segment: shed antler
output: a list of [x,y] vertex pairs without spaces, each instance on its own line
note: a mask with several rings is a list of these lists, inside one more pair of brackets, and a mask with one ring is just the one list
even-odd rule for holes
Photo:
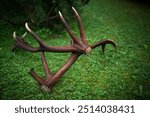
[[[80,38],[76,37],[74,33],[72,32],[70,27],[64,18],[60,11],[59,12],[60,18],[65,27],[71,38],[71,44],[68,46],[49,46],[34,32],[30,29],[27,23],[26,22],[25,26],[27,30],[34,38],[38,43],[40,45],[37,47],[33,47],[28,44],[24,41],[21,40],[25,37],[17,37],[15,31],[13,34],[13,38],[14,38],[16,42],[16,46],[30,52],[41,52],[41,57],[42,65],[43,65],[46,76],[46,79],[43,78],[37,75],[33,68],[29,71],[29,74],[42,86],[42,90],[49,91],[51,91],[52,88],[60,78],[71,66],[77,59],[80,55],[85,54],[87,54],[91,52],[91,50],[99,46],[102,46],[103,53],[106,44],[110,44],[114,46],[116,49],[116,44],[114,41],[110,40],[105,40],[99,41],[96,43],[92,45],[90,45],[88,44],[81,19],[77,11],[72,7],[72,9],[78,24],[80,34]],[[71,54],[69,58],[66,62],[56,73],[52,73],[49,68],[46,61],[45,55],[44,53],[47,52],[57,52],[62,53],[71,52]]]

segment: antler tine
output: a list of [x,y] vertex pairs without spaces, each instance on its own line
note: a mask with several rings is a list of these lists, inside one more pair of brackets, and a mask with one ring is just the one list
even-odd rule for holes
[[72,7],[73,12],[77,21],[80,33],[80,37],[83,42],[83,43],[87,44],[86,36],[84,30],[83,23],[82,25],[81,19],[78,13],[74,7]]
[[[16,32],[13,33],[13,38],[16,40],[17,39]],[[20,37],[24,38],[27,34],[27,32],[26,32]]]
[[110,44],[114,46],[115,49],[117,46],[117,45],[113,40],[105,39],[107,40],[103,40],[99,41],[96,43],[92,45],[91,46],[92,49],[97,48],[95,47],[100,46],[106,44]]
[[16,32],[13,33],[13,38],[16,40],[17,39]]
[[27,34],[27,32],[25,32],[22,36],[23,39]]
[[41,52],[41,58],[44,69],[45,73],[46,73],[46,77],[50,77],[52,74],[50,70],[46,61],[45,55],[44,52]]
[[30,34],[37,40],[40,45],[45,45],[45,44],[41,38],[35,33],[32,31],[28,25],[28,23],[25,23],[25,27]]
[[[35,39],[35,41],[36,39],[39,44],[40,44],[41,50],[41,51],[45,51],[56,52],[69,52],[76,51],[76,49],[74,47],[70,46],[47,46],[41,38],[29,28],[28,23],[26,23],[25,26],[28,31]],[[76,41],[78,41],[77,39]]]
[[46,79],[47,81],[47,85],[52,87],[54,84],[55,86],[55,84],[58,80],[60,77],[61,76],[66,72],[77,59],[81,54],[79,53],[72,53],[69,58],[63,66],[56,72],[52,78]]
[[37,74],[32,67],[28,73],[41,85],[44,83],[44,79],[37,75]]
[[17,46],[25,50],[32,52],[37,52],[41,50],[41,48],[40,47],[36,47],[34,48],[29,45],[27,45],[26,46],[25,41],[22,40],[25,36],[26,33],[20,38],[16,36],[16,32],[13,33],[13,38],[15,39],[16,43]]
[[74,41],[78,43],[79,43],[79,41],[72,31],[71,30],[70,26],[68,24],[64,18],[61,12],[59,10],[59,15],[61,19],[61,20],[63,23],[67,31],[73,40]]
[[90,46],[92,49],[93,49],[99,46],[103,46],[102,47],[103,52],[104,52],[106,44],[110,44],[115,48],[117,48],[117,44],[112,40],[106,39],[107,40],[103,40],[99,41],[96,43]]

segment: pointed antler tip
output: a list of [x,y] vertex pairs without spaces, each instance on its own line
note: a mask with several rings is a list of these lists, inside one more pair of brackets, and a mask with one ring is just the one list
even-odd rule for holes
[[62,13],[60,11],[58,12],[60,17],[62,17]]
[[117,45],[115,41],[113,40],[109,40],[113,43],[111,43],[116,49],[117,47]]
[[16,32],[13,33],[13,38],[16,39]]
[[74,12],[77,12],[75,8],[73,6],[72,9]]
[[26,21],[25,26],[28,26],[28,23]]
[[72,9],[74,10],[75,9],[72,5]]
[[30,32],[32,32],[28,25],[28,23],[25,23],[25,28]]
[[27,32],[25,32],[22,36],[23,39],[27,34]]

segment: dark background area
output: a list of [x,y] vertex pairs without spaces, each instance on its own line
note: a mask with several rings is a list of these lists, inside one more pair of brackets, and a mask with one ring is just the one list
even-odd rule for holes
[[28,22],[35,25],[45,27],[50,28],[53,30],[55,30],[55,28],[58,32],[60,29],[57,30],[60,25],[58,11],[62,11],[68,19],[71,18],[72,13],[71,8],[73,5],[78,11],[79,9],[79,8],[84,6],[88,4],[90,0],[75,0],[77,1],[71,0],[32,0],[1,0],[0,3],[0,18],[13,26],[25,24],[25,22]]

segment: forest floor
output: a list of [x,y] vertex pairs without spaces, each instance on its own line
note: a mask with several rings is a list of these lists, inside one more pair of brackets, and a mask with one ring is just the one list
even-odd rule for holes
[[[36,72],[42,76],[44,76],[44,71],[41,62],[40,57],[40,53],[34,53],[26,52],[18,48],[15,52],[10,51],[14,43],[12,36],[13,31],[16,31],[19,36],[24,33],[25,29],[24,27],[20,28],[20,27],[15,28],[2,22],[0,24],[0,99],[47,99],[45,100],[54,99],[150,99],[150,7],[144,4],[134,2],[131,0],[91,0],[90,4],[82,8],[82,13],[80,13],[85,29],[87,35],[88,41],[91,44],[99,40],[106,39],[112,39],[116,42],[118,46],[117,51],[110,45],[106,46],[106,50],[103,55],[101,48],[94,49],[91,54],[87,56],[84,55],[80,57],[72,67],[66,72],[53,89],[51,93],[45,93],[41,91],[38,84],[34,80],[28,73],[30,68],[34,68]],[[43,28],[35,31],[49,44],[52,45],[64,45],[69,44],[69,37],[66,31],[63,31],[62,34],[55,36],[50,35],[52,32],[48,29]],[[61,65],[63,65],[69,56],[69,54],[50,53],[46,53],[48,64],[53,72],[57,71]],[[34,40],[29,34],[25,39],[30,43],[35,46],[37,45]],[[77,23],[74,21],[72,24],[72,28],[76,34],[78,34]]]

